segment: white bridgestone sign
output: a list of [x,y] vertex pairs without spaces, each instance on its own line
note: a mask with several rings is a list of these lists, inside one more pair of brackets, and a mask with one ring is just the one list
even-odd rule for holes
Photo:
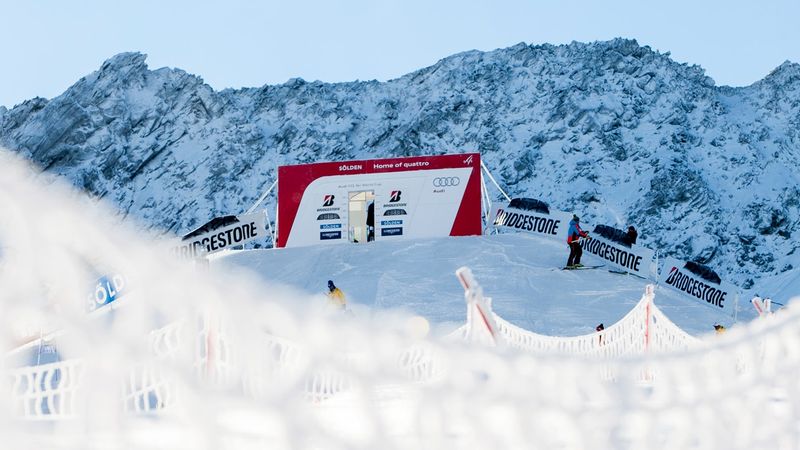
[[494,209],[492,217],[494,217],[494,227],[501,229],[509,229],[531,233],[539,236],[561,241],[566,243],[569,222],[572,218],[572,214],[556,210],[550,210],[549,214],[534,211],[511,208],[506,204],[498,206]]
[[183,241],[179,246],[174,249],[178,256],[192,258],[212,254],[230,247],[237,246],[258,239],[266,238],[266,224],[264,212],[251,213],[237,216],[238,222],[221,227]]
[[659,280],[660,284],[667,286],[695,300],[731,315],[735,315],[735,310],[738,297],[738,286],[722,281],[718,283],[706,280],[691,272],[685,268],[685,262],[672,258],[667,258]]
[[585,253],[591,254],[599,257],[606,262],[624,271],[635,274],[644,278],[649,278],[655,275],[655,268],[653,262],[655,255],[654,251],[646,247],[635,245],[628,247],[622,244],[611,241],[601,236],[591,235],[587,238],[581,239],[580,244]]

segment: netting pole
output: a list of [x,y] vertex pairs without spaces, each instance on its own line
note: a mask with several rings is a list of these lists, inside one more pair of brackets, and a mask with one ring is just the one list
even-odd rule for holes
[[655,252],[655,280],[657,286],[659,283],[659,254],[661,252],[657,249]]
[[268,230],[270,234],[272,246],[274,249],[275,245],[275,236],[273,230],[271,226],[270,219],[269,215],[266,209],[264,209],[264,213],[266,216],[266,223]]
[[273,190],[277,183],[277,178],[272,184],[259,198],[246,212],[246,214],[248,214],[254,211],[265,199],[271,192]]
[[492,175],[489,171],[482,159],[481,161],[481,166],[492,182],[503,195],[506,199],[510,203],[511,199],[506,193],[499,185]]
[[[278,202],[276,202],[276,211],[275,215],[276,219],[275,235],[277,235],[277,233],[279,225],[279,213]],[[273,243],[273,248],[277,247],[276,246],[276,241],[277,237],[275,237]]]
[[488,190],[485,183],[485,180],[482,173],[480,178],[481,182],[481,190],[483,198],[483,202],[485,206],[484,213],[484,234],[489,227],[489,223],[491,211],[491,201],[488,194]]
[[39,345],[38,344],[37,355],[37,366],[40,365],[41,357],[43,342],[43,330],[44,329],[40,328]]
[[206,344],[206,375],[207,379],[210,379],[214,368],[213,366],[214,350],[214,343],[213,341],[214,337],[212,328],[211,323],[211,319],[210,314],[206,316],[207,325]]
[[[491,310],[484,311],[480,304],[483,299],[482,290],[475,280],[469,268],[465,267],[461,267],[456,272],[457,277],[465,290],[465,296],[468,306],[468,317],[473,306],[480,316],[483,325],[488,332],[495,346],[499,345],[497,334],[497,330],[488,314],[491,314]],[[471,323],[468,332],[471,332]]]
[[649,350],[650,338],[650,325],[652,318],[652,314],[651,309],[653,288],[651,284],[646,287],[647,304],[646,307],[646,314],[645,337],[644,350],[646,354]]
[[205,362],[204,373],[206,381],[213,381],[212,378],[215,367],[213,359],[215,356],[214,352],[215,348],[214,338],[215,339],[212,323],[212,316],[210,311],[204,312],[205,332],[206,332],[205,339],[205,350],[204,355]]

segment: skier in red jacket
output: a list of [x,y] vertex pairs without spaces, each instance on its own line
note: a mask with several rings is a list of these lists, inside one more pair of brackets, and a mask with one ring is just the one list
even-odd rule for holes
[[582,249],[579,243],[580,238],[588,237],[588,232],[586,232],[581,229],[579,224],[580,220],[577,215],[573,215],[573,219],[569,223],[567,242],[570,248],[570,252],[566,268],[572,269],[584,266],[580,262],[582,254]]

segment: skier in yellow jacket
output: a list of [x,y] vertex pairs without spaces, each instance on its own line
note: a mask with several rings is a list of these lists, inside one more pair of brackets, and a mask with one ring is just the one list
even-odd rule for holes
[[329,292],[327,293],[328,297],[328,304],[334,308],[338,310],[346,310],[346,301],[344,293],[336,286],[332,280],[328,280],[328,286]]

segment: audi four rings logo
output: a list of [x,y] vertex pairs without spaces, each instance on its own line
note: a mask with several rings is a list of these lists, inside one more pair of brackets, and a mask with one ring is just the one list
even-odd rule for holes
[[433,179],[433,187],[452,187],[460,185],[460,177],[439,177]]

